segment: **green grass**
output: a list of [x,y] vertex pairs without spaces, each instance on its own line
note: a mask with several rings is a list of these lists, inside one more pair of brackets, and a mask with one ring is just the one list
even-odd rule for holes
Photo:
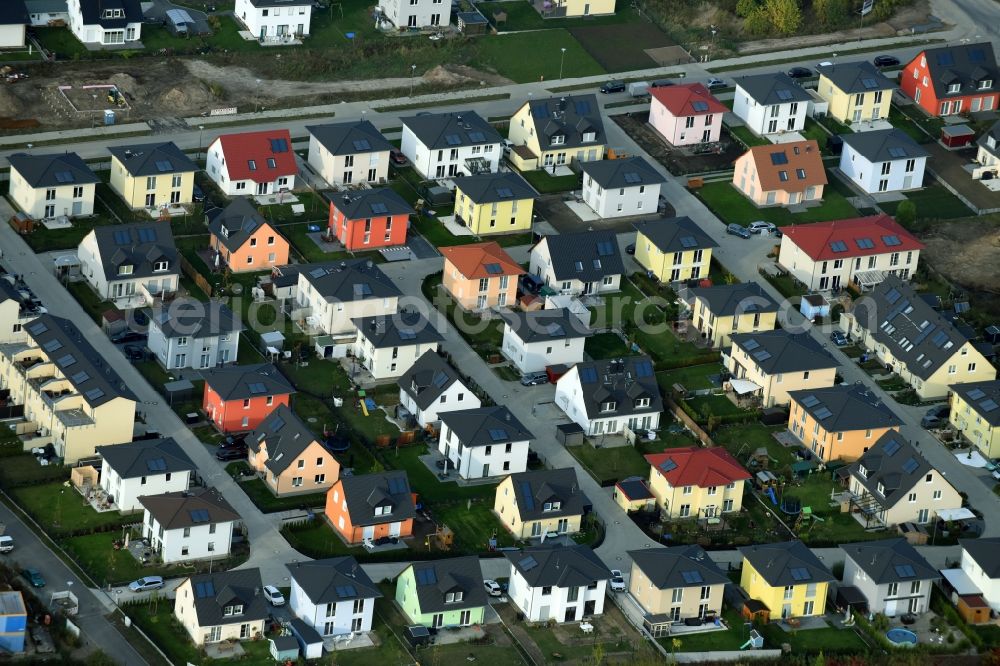
[[[63,486],[61,482],[15,488],[9,492],[17,503],[51,534],[55,535],[64,534],[74,530],[100,529],[136,521],[135,516],[124,518],[116,511],[99,513],[92,508],[75,489]],[[5,467],[10,459],[3,459],[2,462]]]
[[[749,638],[749,631],[745,626],[745,621],[739,612],[727,607],[722,613],[723,620],[730,627],[725,630],[679,636],[680,646],[677,652],[730,651],[739,649]],[[658,639],[661,644],[670,651],[672,645],[672,638],[666,637]]]
[[715,363],[709,363],[658,372],[656,376],[662,392],[667,393],[671,390],[674,383],[678,383],[682,385],[689,391],[708,389],[714,387],[708,377],[717,376],[721,373],[722,367]]
[[932,140],[922,128],[917,125],[911,118],[903,113],[897,107],[891,106],[888,119],[894,128],[901,130],[919,143],[927,143]]
[[596,334],[588,338],[585,342],[585,351],[588,356],[593,359],[609,359],[631,355],[631,351],[616,333],[610,332],[605,332]]
[[113,541],[123,538],[121,532],[115,531],[74,537],[61,540],[60,543],[91,576],[98,583],[115,585],[124,584],[145,575],[181,575],[194,571],[193,567],[142,566],[126,549],[114,550]]
[[[659,453],[669,448],[694,445],[696,441],[684,432],[676,435],[661,431],[657,440],[652,442],[644,441],[638,442],[634,447],[624,446],[609,448],[597,448],[588,443],[566,448],[570,453],[587,468],[598,482],[603,485],[610,485],[619,480],[633,476],[648,477],[650,464],[643,457],[648,454]],[[600,443],[599,435],[595,440]]]
[[[822,521],[811,521],[811,525],[804,524],[796,533],[805,543],[831,545],[883,538],[887,534],[878,532],[868,532],[848,513],[840,513],[839,505],[834,507],[829,506],[831,491],[840,491],[839,486],[833,481],[829,472],[817,472],[805,478],[800,485],[789,486],[784,490],[783,497],[792,497],[800,500],[803,507],[809,506],[814,514],[823,519]],[[782,516],[791,527],[795,519]]]
[[740,463],[746,465],[750,455],[760,447],[766,448],[771,459],[769,469],[777,473],[795,461],[792,449],[784,447],[773,437],[773,433],[785,430],[785,426],[768,427],[758,424],[726,425],[713,433],[713,438],[716,444],[724,446]]
[[686,401],[691,408],[699,414],[706,414],[708,409],[712,415],[719,416],[737,416],[748,413],[748,410],[739,407],[730,400],[724,395],[708,395],[704,396],[698,396],[691,398]]
[[854,629],[840,629],[831,627],[807,630],[796,630],[789,632],[784,631],[778,624],[773,623],[763,626],[760,630],[765,640],[765,646],[771,648],[779,648],[784,643],[789,643],[793,654],[813,654],[821,652],[825,655],[842,653],[861,654],[867,650],[866,645]]
[[817,119],[817,122],[822,125],[835,134],[850,134],[854,132],[849,126],[842,123],[838,120],[830,115],[826,115]]
[[315,558],[321,558],[351,555],[359,558],[367,554],[363,547],[349,547],[326,521],[320,517],[306,524],[283,529],[282,533],[292,547],[303,554]]
[[579,175],[575,174],[560,176],[555,176],[543,169],[538,169],[534,170],[519,172],[540,194],[550,194],[571,191],[577,189],[581,186],[581,179]]
[[427,277],[422,286],[423,295],[440,311],[446,315],[449,321],[479,355],[486,358],[499,353],[503,338],[503,321],[499,319],[485,320],[475,313],[463,311],[456,303],[440,286],[442,282],[442,273],[436,273]]
[[110,301],[102,301],[88,283],[80,281],[67,284],[67,289],[76,299],[81,306],[99,326],[101,322],[102,314],[108,310],[118,310]]
[[787,298],[804,295],[809,291],[804,284],[799,281],[790,274],[776,275],[769,274],[764,276],[766,280],[772,284],[781,294]]
[[326,497],[325,493],[312,493],[281,497],[274,495],[263,480],[256,478],[246,481],[241,481],[239,485],[255,505],[264,513],[270,513],[289,510],[317,508],[325,507]]
[[69,28],[55,28],[39,27],[33,29],[41,46],[48,51],[55,53],[59,59],[84,58],[88,57],[88,51],[84,46],[72,33]]
[[[561,60],[563,60],[563,78],[571,78],[602,75],[606,72],[595,59],[591,57],[565,28],[524,33],[501,35],[490,38],[473,40],[469,65],[494,71],[518,83],[534,82],[542,78],[549,81],[558,80]],[[562,48],[566,49],[563,59]]]
[[445,502],[472,499],[477,499],[492,502],[496,487],[492,484],[461,486],[454,482],[440,482],[437,477],[418,457],[428,452],[425,445],[415,445],[385,451],[384,458],[387,467],[406,471],[413,490],[420,495],[422,501],[431,502]]
[[769,145],[770,141],[753,133],[747,126],[736,126],[727,128],[730,134],[741,143],[748,148],[760,145]]
[[[593,658],[595,645],[600,645],[603,653],[632,652],[636,637],[634,634],[621,632],[617,625],[603,622],[602,618],[598,617],[591,621],[594,626],[594,634],[585,635],[578,627],[565,624],[561,630],[570,632],[573,642],[569,643],[563,642],[553,630],[544,625],[525,626],[524,628],[538,648],[546,658],[552,660],[545,663],[556,663],[564,661],[576,664],[586,664],[595,663]],[[615,660],[608,663],[620,663]],[[658,663],[652,661],[644,663]]]
[[500,547],[513,546],[516,542],[510,532],[506,530],[492,510],[494,497],[490,496],[481,501],[438,504],[433,506],[435,519],[451,528],[455,535],[453,548],[457,553],[468,554],[485,553],[489,551],[489,538],[495,537]]
[[805,125],[804,129],[800,132],[805,139],[811,139],[817,141],[821,151],[825,151],[829,137],[828,132],[820,125],[811,119],[807,119]]
[[[908,192],[904,195],[916,205],[917,219],[951,219],[972,216],[973,212],[957,197],[950,190],[939,184],[934,184],[913,192]],[[878,205],[885,212],[891,215],[895,214],[900,202],[896,201]]]
[[779,226],[850,218],[858,215],[857,211],[847,200],[844,195],[829,187],[824,189],[823,203],[794,214],[784,207],[758,208],[728,181],[709,182],[697,191],[697,195],[725,224],[732,223],[744,225],[757,220],[769,221]]

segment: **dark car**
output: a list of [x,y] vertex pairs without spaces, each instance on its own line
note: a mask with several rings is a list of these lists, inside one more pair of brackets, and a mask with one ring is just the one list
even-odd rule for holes
[[33,568],[25,568],[21,573],[24,578],[30,583],[32,587],[39,588],[45,587],[46,583],[40,572]]
[[390,151],[390,158],[393,165],[400,166],[405,166],[407,163],[407,159],[403,153],[399,149],[393,148]]
[[726,233],[731,235],[735,235],[745,239],[750,239],[751,235],[750,231],[745,227],[734,223],[730,223],[732,224],[727,225]]
[[544,372],[534,372],[530,373],[524,374],[520,380],[520,383],[525,386],[532,386],[536,385],[547,384],[549,380],[547,374]]
[[921,420],[921,427],[928,429],[940,427],[947,420],[950,409],[948,404],[934,405],[929,409]]
[[215,455],[216,459],[220,461],[230,461],[244,459],[247,457],[247,449],[229,448],[220,448]]
[[606,94],[624,92],[626,88],[625,82],[621,80],[613,80],[607,82],[600,87],[600,92]]
[[674,86],[675,82],[670,79],[662,79],[653,81],[649,86],[653,88]]
[[848,338],[842,331],[838,330],[834,330],[830,336],[831,341],[833,341],[835,345],[839,347],[846,346],[849,342]]
[[194,202],[203,202],[205,199],[205,194],[198,184],[194,184],[192,191],[192,197]]
[[813,75],[813,73],[811,69],[804,67],[792,67],[785,73],[791,78],[796,79],[803,78],[807,78]]
[[116,334],[111,337],[111,341],[116,344],[121,344],[140,341],[144,341],[148,338],[144,333],[130,329],[126,330]]
[[874,58],[873,63],[876,67],[884,68],[885,67],[893,67],[898,66],[901,64],[899,59],[894,56],[888,55],[879,55]]
[[124,346],[123,351],[127,358],[133,361],[142,361],[146,359],[147,355],[146,350],[141,346],[128,344]]
[[228,435],[219,445],[219,449],[239,449],[246,450],[247,446],[246,441],[246,435]]
[[636,244],[632,243],[633,244],[628,244],[625,249],[626,254],[630,255],[634,255],[636,250]]

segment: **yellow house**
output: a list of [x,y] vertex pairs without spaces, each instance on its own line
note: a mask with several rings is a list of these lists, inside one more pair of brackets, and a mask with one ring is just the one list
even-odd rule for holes
[[718,247],[717,243],[687,216],[681,217],[639,222],[633,225],[637,232],[635,247],[635,258],[638,263],[654,275],[662,283],[671,283],[693,279],[700,279],[709,276],[713,248]]
[[702,338],[706,339],[713,348],[728,347],[731,341],[730,336],[734,333],[747,333],[773,330],[776,326],[778,306],[757,283],[718,285],[707,287],[700,287],[689,290],[693,315],[692,322]]
[[111,147],[107,149],[112,153],[111,164],[110,185],[127,203],[131,208],[157,209],[171,205],[190,204],[193,200],[194,177],[199,167],[172,142]]
[[820,75],[817,87],[818,95],[828,103],[828,114],[846,124],[858,123],[886,119],[889,115],[892,93],[896,86],[894,82],[885,76],[869,61],[858,61],[820,66],[816,69]]
[[528,231],[531,227],[534,199],[539,194],[521,176],[512,172],[499,173],[485,173],[456,179],[455,204],[455,218],[477,235],[502,234]]
[[590,510],[590,501],[581,491],[573,467],[559,469],[530,471],[509,475],[498,484],[495,494],[494,511],[504,526],[519,540],[551,534],[570,534],[579,532],[583,515]]
[[727,354],[723,354],[723,362],[733,379],[749,383],[741,386],[735,381],[730,382],[736,394],[745,397],[754,396],[761,406],[766,408],[789,403],[789,391],[831,387],[835,385],[838,364],[829,352],[808,333],[790,333],[784,330],[777,329],[772,331],[731,335],[732,346]]
[[1000,408],[1000,380],[951,385],[951,405],[949,421],[966,439],[979,449],[984,456],[990,459],[1000,457]]
[[702,618],[721,615],[725,586],[730,582],[727,576],[711,559],[701,546],[693,544],[666,548],[653,548],[629,551],[632,563],[628,589],[631,595],[644,611],[644,624],[653,636],[669,635],[670,624],[692,618]]
[[615,10],[615,0],[555,0],[551,2],[544,2],[540,0],[533,0],[533,6],[545,18],[570,18],[613,14]]
[[843,384],[826,388],[793,391],[789,393],[790,403],[788,429],[822,461],[827,462],[839,459],[848,462],[856,460],[871,448],[881,436],[892,430],[898,430],[902,423],[900,417],[874,394],[861,384]]
[[725,513],[740,512],[745,481],[752,477],[723,447],[704,448],[693,446],[670,449],[664,453],[645,455],[646,460],[650,463],[649,489],[662,511],[672,518],[713,518]]
[[258,639],[264,634],[264,624],[269,608],[262,593],[263,582],[258,568],[194,575],[182,581],[176,590],[174,616],[187,632],[192,642],[199,647],[209,644],[231,641]]
[[607,141],[600,112],[600,106],[594,94],[584,94],[529,100],[511,117],[508,139],[513,144],[509,156],[511,163],[522,171],[542,168],[552,170],[558,166],[570,164],[573,160],[582,161],[603,160]]
[[781,618],[820,616],[825,614],[828,586],[835,578],[812,551],[799,540],[785,542],[747,546],[739,549],[743,557],[740,585],[749,597],[765,604],[773,616],[779,613]]

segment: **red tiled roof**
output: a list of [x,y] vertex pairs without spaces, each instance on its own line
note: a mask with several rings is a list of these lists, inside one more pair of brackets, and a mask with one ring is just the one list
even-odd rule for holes
[[[220,135],[217,139],[221,145],[230,180],[252,180],[256,183],[273,182],[276,178],[284,176],[293,176],[298,173],[289,130],[280,129],[267,131]],[[270,166],[268,159],[274,159],[274,167]],[[274,142],[283,142],[284,150]],[[251,159],[254,163],[255,169],[251,170],[250,165]]]
[[[489,242],[439,248],[444,257],[454,265],[466,279],[496,277],[502,275],[520,275],[525,270],[511,258],[496,241]],[[499,265],[501,273],[489,272],[485,266],[495,264]]]
[[[792,242],[815,261],[840,259],[894,252],[924,249],[925,245],[901,226],[890,215],[884,214],[785,227],[781,230]],[[835,244],[841,251],[834,251]],[[897,244],[891,237],[899,240]],[[846,245],[846,249],[839,248]]]
[[695,486],[701,487],[722,486],[735,481],[751,479],[750,474],[724,448],[719,447],[705,448],[693,446],[682,448],[670,449],[660,454],[651,454],[644,456],[649,464],[662,474],[672,487]]
[[[705,85],[697,83],[651,88],[650,93],[652,98],[660,102],[674,117],[682,117],[720,113],[725,113],[728,109],[713,96]],[[704,102],[707,108],[694,109],[694,102]]]

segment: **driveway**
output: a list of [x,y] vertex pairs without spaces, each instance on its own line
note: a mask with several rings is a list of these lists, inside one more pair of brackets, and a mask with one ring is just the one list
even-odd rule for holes
[[212,30],[208,23],[206,13],[187,6],[176,5],[168,0],[151,0],[149,8],[144,11],[144,16],[147,20],[166,21],[166,12],[171,9],[181,9],[187,12],[195,22],[195,26],[190,29],[193,34],[211,34]]

